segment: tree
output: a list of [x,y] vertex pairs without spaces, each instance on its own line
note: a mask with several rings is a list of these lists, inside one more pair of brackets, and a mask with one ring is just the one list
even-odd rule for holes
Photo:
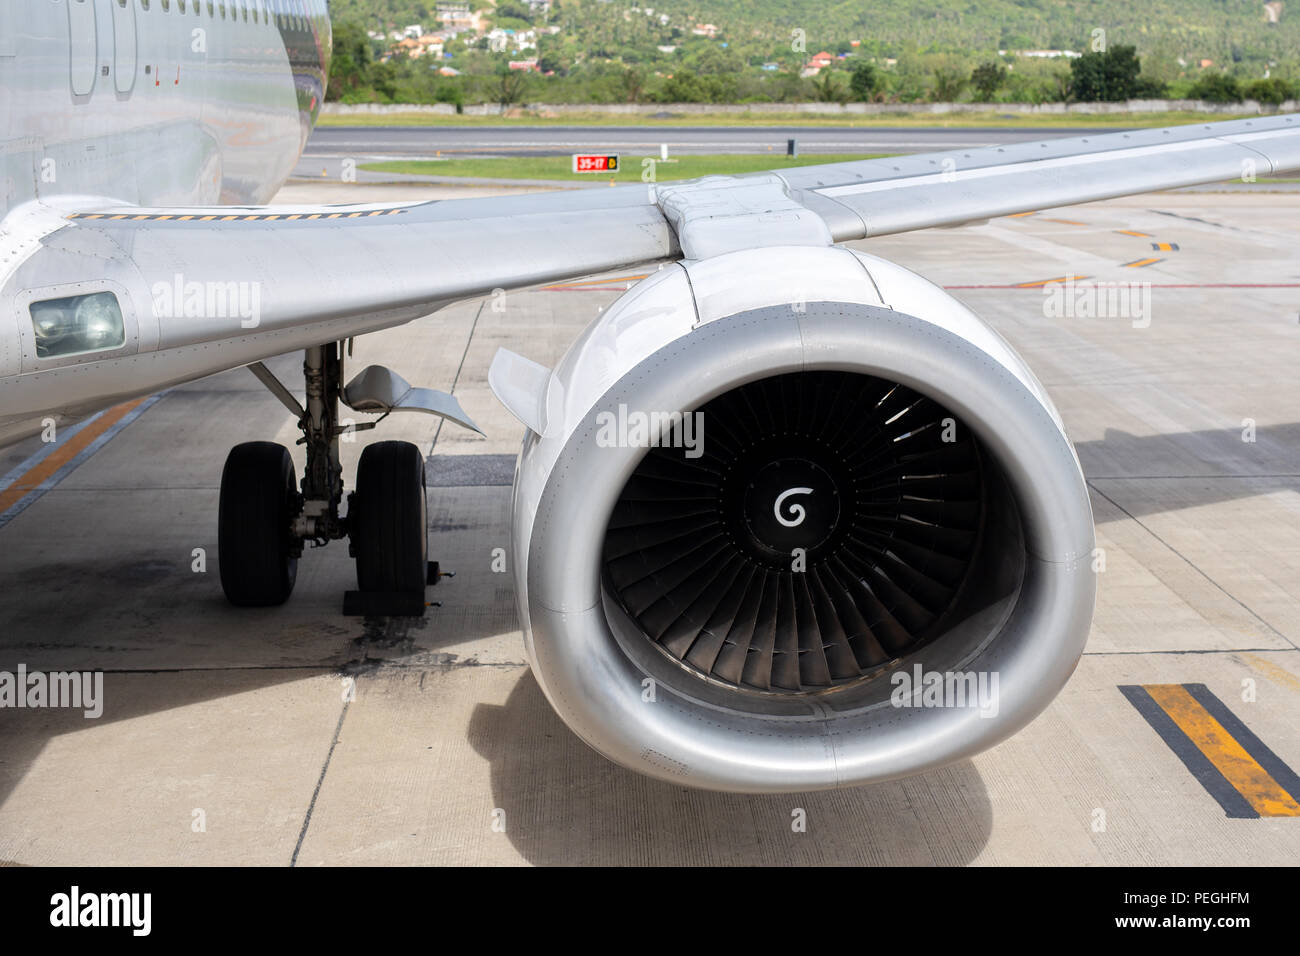
[[645,76],[639,69],[627,68],[620,77],[620,84],[626,102],[633,103],[639,102],[644,92]]
[[553,73],[557,75],[563,76],[567,71],[564,61],[559,53],[548,51],[539,55],[538,62],[538,68],[541,73]]
[[1007,76],[1006,68],[995,62],[990,61],[979,65],[972,72],[970,82],[982,102],[991,102],[999,88],[1003,85]]
[[337,100],[346,94],[368,84],[367,74],[373,61],[373,53],[370,40],[361,26],[354,22],[344,21],[333,25],[333,52],[326,100]]
[[533,19],[531,9],[527,4],[510,0],[502,0],[496,5],[493,18],[494,22],[498,19],[509,18],[531,23]]
[[1139,91],[1140,62],[1133,45],[1118,45],[1103,51],[1086,53],[1071,62],[1072,90],[1074,98],[1080,101],[1103,101],[1112,102],[1125,100],[1135,97]]
[[1242,91],[1245,97],[1266,105],[1277,106],[1296,95],[1295,89],[1283,79],[1276,77],[1271,77],[1250,82]]
[[1168,84],[1156,79],[1145,76],[1139,76],[1134,91],[1134,97],[1138,99],[1162,99],[1167,97],[1168,91]]
[[828,68],[823,68],[813,81],[814,97],[820,102],[828,102],[843,103],[848,99],[848,94],[843,86],[836,81],[836,73]]
[[808,99],[808,82],[795,71],[782,71],[773,78],[772,82],[775,87],[773,99],[779,102],[802,102]]
[[932,93],[935,102],[954,102],[959,98],[968,81],[967,76],[961,71],[955,68],[941,67],[934,70],[933,74],[934,82]]
[[497,99],[504,112],[522,99],[525,86],[525,76],[523,71],[509,69],[508,65],[503,64],[498,70]]
[[395,102],[398,89],[399,72],[397,65],[393,60],[372,63],[365,77],[365,84],[359,88],[359,92],[363,92],[367,86],[377,95],[367,99],[376,99],[381,102]]
[[1210,72],[1202,75],[1192,86],[1188,92],[1189,97],[1215,103],[1240,102],[1243,96],[1237,81],[1232,75],[1218,72]]
[[1075,101],[1073,71],[1057,71],[1052,74],[1052,84],[1050,91],[1056,102],[1069,103]]
[[850,77],[849,83],[850,91],[855,99],[866,102],[874,99],[882,84],[882,79],[872,62],[862,61],[855,65]]
[[702,75],[734,75],[743,71],[745,67],[744,60],[734,51],[729,48],[723,48],[715,44],[699,45],[698,50],[687,53],[683,64]]
[[668,78],[660,90],[657,98],[660,102],[669,103],[691,103],[706,102],[710,99],[709,92],[705,85],[697,75],[686,72],[679,72]]

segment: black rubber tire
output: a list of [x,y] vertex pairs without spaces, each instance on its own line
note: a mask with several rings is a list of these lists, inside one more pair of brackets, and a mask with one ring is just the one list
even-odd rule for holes
[[418,447],[408,442],[388,441],[370,445],[363,450],[357,471],[356,492],[350,501],[349,532],[355,547],[358,588],[364,592],[423,593],[427,571],[427,508],[425,492],[425,463]]
[[218,523],[218,558],[222,588],[231,604],[244,607],[263,607],[283,604],[291,594],[296,579],[297,559],[292,553],[291,525],[299,506],[295,469],[287,448],[272,442],[247,442],[231,448],[222,473]]

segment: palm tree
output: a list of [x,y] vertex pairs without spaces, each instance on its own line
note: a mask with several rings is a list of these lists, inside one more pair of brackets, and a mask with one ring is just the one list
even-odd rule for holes
[[961,94],[968,82],[968,77],[964,72],[956,69],[940,67],[933,72],[934,80],[933,97],[935,102],[955,102]]
[[828,68],[823,68],[813,81],[814,94],[819,102],[845,103],[849,94],[836,80],[836,74]]
[[506,66],[499,70],[498,100],[502,109],[503,113],[521,100],[524,88],[524,75],[522,71],[511,70]]

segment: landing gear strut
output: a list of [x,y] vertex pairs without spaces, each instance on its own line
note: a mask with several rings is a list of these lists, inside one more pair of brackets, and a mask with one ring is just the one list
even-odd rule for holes
[[[442,576],[427,560],[427,513],[424,460],[417,445],[392,440],[367,446],[360,457],[355,491],[348,495],[348,514],[340,515],[344,485],[339,454],[340,435],[372,428],[392,411],[425,411],[477,430],[451,395],[415,388],[382,366],[369,366],[344,389],[342,385],[343,357],[337,343],[307,349],[304,356],[305,407],[259,362],[249,368],[297,418],[306,452],[306,467],[299,489],[288,449],[270,442],[248,442],[232,448],[223,472],[219,508],[219,559],[222,587],[229,601],[238,606],[270,606],[285,603],[294,587],[298,562],[307,543],[316,548],[348,536],[351,555],[356,561],[358,591],[346,593],[344,614],[422,615],[425,609],[424,588]],[[340,401],[359,411],[382,413],[378,422],[340,426]]]

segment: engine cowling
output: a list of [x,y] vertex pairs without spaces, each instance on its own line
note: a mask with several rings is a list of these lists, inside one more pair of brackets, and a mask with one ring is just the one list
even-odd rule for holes
[[914,773],[967,757],[1015,733],[1046,707],[1074,670],[1087,637],[1095,596],[1092,511],[1078,461],[1045,389],[1003,339],[940,288],[886,260],[839,247],[753,249],[670,266],[634,286],[581,335],[550,374],[534,376],[531,401],[520,401],[523,379],[495,365],[495,391],[530,425],[516,473],[512,535],[517,602],[527,650],[537,681],[562,719],[593,748],[626,767],[672,782],[718,790],[773,792],[848,786]]

